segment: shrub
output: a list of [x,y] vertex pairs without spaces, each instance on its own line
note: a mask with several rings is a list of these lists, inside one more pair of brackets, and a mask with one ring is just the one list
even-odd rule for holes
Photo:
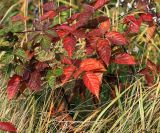
[[[52,115],[58,117],[57,113],[62,114],[59,116],[67,115],[64,119],[67,121],[73,121],[72,114],[68,113],[71,108],[71,104],[76,96],[80,96],[78,100],[83,102],[87,99],[89,92],[93,100],[93,104],[96,108],[101,102],[105,101],[106,96],[100,93],[107,90],[102,87],[107,84],[110,86],[109,96],[107,100],[116,98],[118,92],[116,88],[118,88],[119,93],[124,92],[126,88],[133,84],[130,83],[136,81],[139,76],[145,78],[145,86],[152,88],[155,84],[160,72],[160,66],[158,63],[159,52],[160,52],[157,41],[159,36],[159,20],[155,21],[155,17],[159,18],[159,14],[152,10],[151,4],[155,4],[147,1],[137,1],[135,0],[132,6],[128,5],[127,10],[119,6],[123,5],[126,7],[125,2],[120,2],[118,7],[114,6],[112,8],[112,3],[107,0],[99,0],[88,4],[83,4],[81,11],[76,12],[76,6],[67,6],[61,5],[58,7],[55,2],[48,2],[42,5],[41,15],[36,12],[32,12],[27,16],[19,13],[10,17],[10,19],[2,24],[0,33],[2,37],[1,40],[1,68],[2,80],[6,89],[8,98],[10,100],[17,99],[24,96],[27,97],[34,92],[34,97],[43,95],[46,89],[56,97],[57,93],[63,96],[62,101],[55,104],[51,109]],[[74,126],[73,122],[66,130],[74,130]],[[65,128],[64,125],[59,124],[59,128]],[[156,56],[150,50],[158,54]],[[108,16],[104,13],[110,12]],[[75,13],[69,16],[72,12],[72,10]],[[33,5],[29,7],[33,9]],[[65,17],[61,16],[65,13]]]

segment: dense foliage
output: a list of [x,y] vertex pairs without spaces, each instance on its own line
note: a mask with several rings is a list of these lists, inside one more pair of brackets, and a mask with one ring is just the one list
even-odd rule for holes
[[[2,86],[5,86],[8,98],[8,100],[14,100],[22,97],[26,98],[33,94],[35,98],[42,95],[46,89],[56,97],[59,93],[63,97],[62,101],[52,106],[51,111],[52,116],[59,116],[68,115],[64,119],[67,121],[73,121],[72,114],[68,111],[72,108],[71,104],[78,95],[80,102],[86,101],[87,97],[92,97],[94,107],[97,108],[104,99],[113,100],[117,96],[117,87],[120,94],[125,88],[131,85],[131,82],[136,81],[137,77],[144,77],[142,80],[146,86],[152,88],[155,84],[160,72],[160,64],[159,60],[160,54],[160,45],[155,44],[154,40],[158,41],[160,34],[160,15],[156,10],[156,1],[142,0],[135,0],[131,3],[123,1],[119,1],[113,5],[111,5],[109,0],[95,0],[97,1],[82,4],[82,8],[77,10],[76,6],[72,5],[68,6],[61,4],[58,7],[56,2],[51,1],[43,4],[39,9],[34,7],[32,4],[28,6],[30,9],[28,13],[24,12],[17,12],[11,15],[6,21],[3,15],[0,24],[1,27],[0,32],[1,37],[0,42],[0,58],[1,62],[0,67]],[[0,129],[8,131],[16,132],[16,128],[9,122],[0,122]],[[150,56],[146,55],[146,51],[149,47],[149,45],[153,45],[154,50]],[[107,10],[109,11],[116,10],[116,19],[111,16],[115,14],[101,14]],[[104,91],[105,93],[108,88],[102,87],[107,84],[110,86],[107,97],[100,93]],[[75,124],[71,124],[64,130],[74,130]],[[121,78],[122,74],[126,76],[126,78]],[[59,128],[64,128],[63,125],[59,125]],[[153,54],[156,50],[157,55]],[[143,40],[139,38],[143,36]]]

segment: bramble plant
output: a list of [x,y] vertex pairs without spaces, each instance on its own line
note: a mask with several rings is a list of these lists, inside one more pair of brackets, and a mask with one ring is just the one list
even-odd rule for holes
[[[126,86],[129,86],[131,81],[136,81],[135,77],[140,76],[145,78],[145,86],[151,87],[155,86],[155,82],[160,72],[160,65],[158,61],[155,64],[148,56],[144,57],[146,61],[142,61],[141,57],[149,45],[153,44],[154,49],[159,54],[155,57],[158,59],[160,55],[159,45],[155,44],[153,40],[154,39],[158,40],[159,36],[160,14],[153,9],[154,1],[151,2],[147,0],[135,0],[130,3],[126,3],[125,1],[118,1],[115,6],[111,5],[109,0],[96,0],[93,2],[82,4],[82,8],[78,11],[74,5],[65,6],[60,4],[58,7],[56,2],[51,1],[43,4],[39,13],[31,11],[28,16],[21,13],[15,14],[9,18],[8,22],[0,23],[1,29],[0,33],[1,37],[0,42],[1,59],[1,64],[0,68],[1,72],[1,78],[5,86],[7,94],[9,100],[19,99],[21,96],[26,98],[33,93],[40,95],[44,93],[44,89],[48,89],[54,92],[53,96],[59,94],[64,96],[64,98],[60,104],[53,105],[51,109],[51,114],[55,116],[67,114],[67,116],[63,119],[73,121],[72,115],[69,112],[73,99],[78,95],[82,101],[86,101],[86,94],[88,91],[93,99],[94,108],[102,101],[104,96],[101,96],[102,86],[107,83],[111,87],[111,92],[109,92],[111,99],[116,98],[117,93],[115,88],[117,87],[121,94]],[[0,122],[0,129],[5,131],[16,132],[16,128],[9,122]],[[111,11],[116,9],[116,19],[110,15],[102,14],[106,9]],[[126,81],[119,79],[123,74],[130,75]],[[74,124],[70,124],[66,130],[70,130],[74,131]],[[65,128],[64,125],[59,124],[59,128]],[[62,13],[67,16],[61,18]],[[142,46],[144,50],[140,53]],[[143,36],[143,40],[139,39]],[[67,87],[72,89],[68,90]]]

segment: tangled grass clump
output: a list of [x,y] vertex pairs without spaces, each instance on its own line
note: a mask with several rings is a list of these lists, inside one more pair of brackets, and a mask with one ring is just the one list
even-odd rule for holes
[[2,0],[0,8],[3,12],[0,15],[0,81],[1,85],[0,94],[0,129],[4,131],[26,133],[78,132],[88,132],[92,133],[105,132],[110,133],[123,132],[160,132],[159,96],[160,82],[160,43],[160,2],[156,1],[142,0],[123,1],[107,0],[95,0],[94,2],[80,1],[77,3],[73,0],[68,1],[62,0],[42,2],[41,0],[33,1],[14,1],[6,5],[6,1]]

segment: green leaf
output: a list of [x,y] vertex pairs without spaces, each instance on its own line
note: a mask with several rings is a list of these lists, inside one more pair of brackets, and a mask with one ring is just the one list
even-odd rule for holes
[[59,68],[58,68],[54,70],[48,70],[47,75],[46,77],[50,77],[53,76],[58,77],[62,75],[63,73],[63,69]]
[[8,64],[13,61],[14,57],[13,53],[11,52],[7,52],[9,53],[6,53],[2,56],[1,61],[2,64]]
[[27,56],[24,50],[23,49],[19,49],[15,52],[15,56],[16,54],[17,56],[26,60],[27,60]]
[[3,74],[2,79],[5,79],[3,80],[8,81],[12,72],[13,68],[14,68],[13,64],[10,64],[6,65],[4,68],[3,66],[2,72]]
[[46,32],[45,30],[46,36],[50,36],[49,37],[51,36],[54,37],[58,37],[57,32],[56,32],[53,30],[47,30]]
[[48,70],[46,76],[47,77],[49,78],[50,76],[54,76],[53,70]]
[[55,76],[50,76],[48,80],[48,83],[51,88],[55,85],[55,80],[56,80]]
[[43,37],[42,37],[40,42],[41,44],[41,48],[46,51],[49,50],[49,49],[51,45],[51,41],[47,36],[43,35]]
[[59,68],[58,68],[54,70],[54,75],[57,77],[62,75],[63,73],[63,69]]
[[52,70],[48,70],[47,73],[46,77],[47,79],[48,85],[52,88],[55,84],[56,77],[54,75],[54,71]]
[[17,65],[15,69],[15,73],[18,75],[21,75],[22,77],[24,70],[24,68],[22,66],[18,65]]
[[37,54],[36,59],[43,62],[51,60],[55,59],[54,58],[54,52],[47,52],[44,50],[38,50],[38,52],[37,50],[35,54],[36,56]]

